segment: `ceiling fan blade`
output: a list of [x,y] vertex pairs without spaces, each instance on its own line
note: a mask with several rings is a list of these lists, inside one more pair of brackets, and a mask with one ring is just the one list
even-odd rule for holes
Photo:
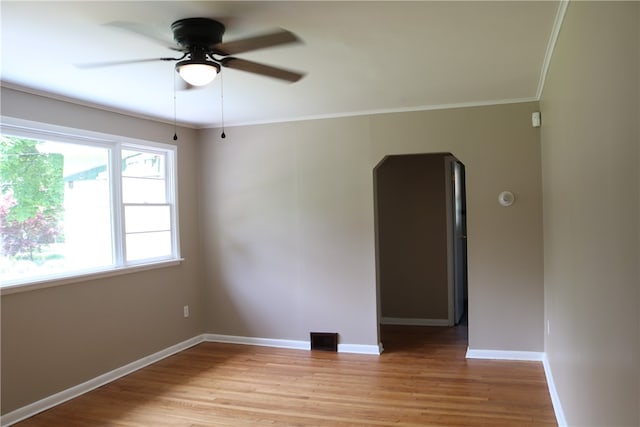
[[184,51],[178,46],[177,46],[172,38],[167,38],[160,34],[152,28],[137,23],[122,21],[114,21],[104,24],[104,25],[124,30],[144,37],[170,49],[178,51]]
[[148,59],[126,60],[87,63],[73,64],[78,68],[83,69],[100,68],[114,66],[133,64],[140,63],[144,63],[162,61],[176,61],[181,58],[150,58]]
[[275,32],[258,36],[251,37],[234,41],[219,43],[212,47],[220,55],[231,55],[259,49],[295,42],[300,42],[300,40],[295,34],[283,29],[282,30]]
[[250,61],[232,57],[222,58],[220,62],[223,67],[244,71],[291,82],[296,82],[302,78],[304,74],[270,66]]

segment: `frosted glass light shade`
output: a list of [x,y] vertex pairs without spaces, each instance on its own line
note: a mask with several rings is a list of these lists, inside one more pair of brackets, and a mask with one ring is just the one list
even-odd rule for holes
[[218,70],[214,65],[199,63],[188,63],[178,66],[178,71],[182,79],[189,84],[193,86],[203,86],[212,82],[216,77]]

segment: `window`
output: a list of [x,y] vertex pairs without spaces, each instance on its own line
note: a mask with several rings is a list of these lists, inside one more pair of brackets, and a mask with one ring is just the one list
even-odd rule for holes
[[125,251],[127,261],[133,261],[159,257],[166,257],[172,255],[172,231],[171,220],[172,216],[170,198],[167,191],[166,168],[166,156],[160,152],[135,150],[122,150],[122,197],[124,209],[125,229]]
[[24,284],[77,275],[111,271],[179,259],[177,222],[175,146],[93,134],[65,129],[65,133],[3,125],[0,146],[0,275],[3,286]]

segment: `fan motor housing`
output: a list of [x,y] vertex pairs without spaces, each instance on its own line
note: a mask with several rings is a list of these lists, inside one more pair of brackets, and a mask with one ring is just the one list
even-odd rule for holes
[[190,49],[194,47],[211,47],[222,42],[222,37],[225,31],[225,26],[221,23],[212,19],[206,18],[189,18],[176,21],[170,26],[174,35],[174,39],[179,46]]

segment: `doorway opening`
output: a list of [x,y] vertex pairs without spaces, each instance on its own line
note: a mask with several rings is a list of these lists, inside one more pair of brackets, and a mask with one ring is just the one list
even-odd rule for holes
[[[424,154],[388,155],[374,168],[374,187],[377,285],[379,336],[383,339],[390,331],[426,328],[441,327],[460,327],[458,332],[467,337],[467,270],[466,189],[464,164],[451,153],[428,153]],[[387,344],[383,342],[385,349],[393,340]]]

